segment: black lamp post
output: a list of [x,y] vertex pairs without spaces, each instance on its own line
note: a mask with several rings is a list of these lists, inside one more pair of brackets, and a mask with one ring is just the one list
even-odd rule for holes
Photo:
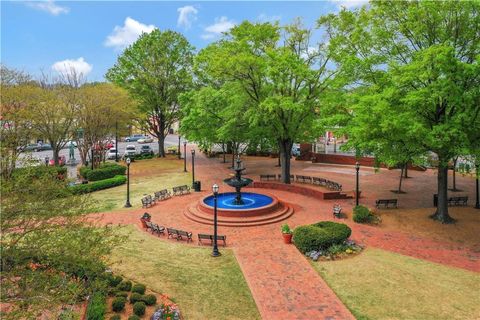
[[356,162],[355,166],[356,174],[356,206],[360,205],[359,204],[359,172],[360,166],[359,162]]
[[217,240],[217,199],[219,187],[217,184],[214,184],[212,188],[214,197],[214,229],[213,246],[212,257],[217,257],[221,255],[221,254],[218,249]]
[[118,121],[116,121],[115,126],[115,161],[118,162]]
[[195,185],[195,176],[194,165],[195,153],[195,149],[193,149],[191,150],[192,158],[192,187],[196,186]]
[[130,203],[130,196],[129,179],[129,170],[131,162],[131,160],[128,156],[126,160],[127,168],[127,198],[126,203],[124,207],[127,208],[132,207],[132,205]]
[[187,172],[186,165],[186,148],[187,142],[185,141],[183,142],[184,148],[184,172]]
[[178,139],[178,159],[181,159],[181,137],[179,134]]
[[94,146],[92,146],[91,153],[91,161],[92,159],[91,164],[91,169],[94,170],[94,153],[95,149],[94,151]]
[[[479,175],[477,172],[476,179],[476,203],[475,207],[476,209],[480,209],[480,202],[479,182]],[[477,167],[477,171],[479,169],[478,165]]]

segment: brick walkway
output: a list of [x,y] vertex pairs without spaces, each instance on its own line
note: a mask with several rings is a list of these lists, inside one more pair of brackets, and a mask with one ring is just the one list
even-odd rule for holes
[[[354,319],[352,315],[294,246],[283,244],[280,229],[281,224],[287,222],[291,227],[317,222],[321,220],[331,220],[331,202],[323,201],[297,194],[280,191],[264,190],[295,206],[295,214],[283,222],[263,226],[239,228],[219,227],[219,234],[227,235],[228,247],[233,248],[263,319]],[[480,253],[453,243],[440,242],[397,232],[386,232],[376,227],[354,224],[349,221],[343,221],[352,227],[352,238],[366,245],[459,268],[480,272]],[[202,181],[202,192],[180,197],[176,197],[160,203],[151,208],[106,213],[101,216],[104,223],[125,224],[136,224],[140,229],[139,218],[144,211],[148,211],[152,216],[152,220],[162,225],[174,227],[198,233],[212,233],[211,226],[199,224],[184,217],[183,210],[188,204],[198,200],[211,193],[210,188],[213,183],[220,184],[221,192],[231,189],[220,182],[233,172],[217,159],[208,159],[197,152],[196,163],[196,179]],[[257,179],[259,172],[271,172],[272,159],[264,159],[251,165],[247,163],[247,176]],[[340,203],[347,210],[351,209],[352,200],[345,200]],[[368,189],[364,188],[368,200],[377,196],[368,194]],[[364,173],[367,177],[371,169],[364,169]],[[349,182],[337,181],[347,186]],[[306,164],[300,163],[298,170]],[[351,170],[341,168],[335,170]],[[196,246],[196,242],[188,245]],[[262,188],[255,191],[262,192]]]

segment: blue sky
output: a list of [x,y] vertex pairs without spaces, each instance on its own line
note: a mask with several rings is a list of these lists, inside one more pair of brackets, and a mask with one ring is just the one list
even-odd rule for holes
[[[268,2],[233,1],[227,2],[200,1],[194,2],[174,1],[48,1],[1,1],[1,62],[6,66],[23,70],[37,76],[42,72],[54,75],[65,70],[65,66],[72,66],[85,75],[88,81],[103,81],[105,72],[115,63],[117,57],[127,45],[133,42],[142,31],[149,32],[155,27],[161,30],[169,29],[183,33],[190,42],[199,50],[220,37],[222,32],[244,20],[257,21],[280,20],[281,25],[288,23],[300,16],[306,26],[313,29],[316,21],[321,15],[338,11],[340,7],[354,8],[364,4],[366,0],[339,0],[308,2]],[[321,35],[316,31],[315,38],[320,39]]]

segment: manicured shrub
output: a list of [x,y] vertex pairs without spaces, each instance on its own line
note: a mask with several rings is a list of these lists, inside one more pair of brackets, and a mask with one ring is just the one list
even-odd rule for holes
[[145,314],[146,304],[142,301],[137,301],[133,306],[133,311],[135,315],[142,316]]
[[293,240],[296,247],[303,253],[315,250],[326,249],[335,244],[340,244],[348,238],[351,234],[351,230],[346,224],[324,221],[311,225],[301,226],[294,229],[293,236]]
[[124,291],[120,291],[116,293],[116,297],[124,297],[126,300],[127,298],[129,294],[129,293]]
[[109,286],[114,287],[115,287],[120,283],[122,282],[123,278],[120,276],[115,276],[111,275],[108,279]]
[[132,286],[132,292],[134,292],[138,293],[142,295],[145,293],[146,287],[145,285],[141,284],[136,284]]
[[93,192],[99,190],[105,189],[121,185],[125,183],[127,179],[125,176],[120,176],[120,175],[112,178],[93,182],[92,183],[77,185],[70,187],[70,190],[75,194],[83,194]]
[[374,216],[369,210],[369,209],[363,206],[360,205],[353,208],[353,218],[354,222],[359,223],[368,223],[373,222],[374,218]]
[[126,299],[123,297],[117,297],[113,299],[112,304],[112,310],[115,312],[119,312],[123,310],[125,306],[126,302]]
[[155,155],[149,154],[141,154],[143,155],[138,154],[132,157],[129,157],[133,160],[137,160],[152,159],[156,156]]
[[121,320],[121,319],[120,315],[116,314],[112,316],[111,315],[110,320]]
[[130,299],[129,299],[131,304],[133,304],[139,301],[143,301],[143,296],[140,294],[136,292],[135,292],[130,295]]
[[128,169],[124,166],[118,165],[111,165],[113,166],[101,167],[101,168],[88,171],[85,178],[90,181],[97,181],[112,178],[117,175],[125,175],[126,169]]
[[87,320],[104,320],[104,316],[106,309],[106,300],[104,295],[100,292],[97,292],[92,295],[87,308]]
[[128,320],[140,320],[140,317],[136,315],[132,315],[128,317]]
[[132,282],[128,280],[126,281],[124,281],[120,283],[117,287],[120,291],[130,291],[132,287]]
[[156,296],[152,294],[147,294],[149,295],[145,295],[142,297],[142,301],[148,306],[155,305],[157,300]]

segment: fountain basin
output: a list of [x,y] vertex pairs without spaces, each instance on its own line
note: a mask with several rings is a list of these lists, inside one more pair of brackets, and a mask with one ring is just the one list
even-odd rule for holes
[[[217,203],[217,215],[229,217],[249,217],[267,214],[276,210],[279,205],[279,201],[275,196],[249,192],[242,192],[242,199],[245,203],[242,205],[235,205],[234,202],[236,196],[236,192],[230,192],[218,194]],[[214,197],[212,195],[203,199],[199,204],[199,209],[205,213],[214,214]]]

